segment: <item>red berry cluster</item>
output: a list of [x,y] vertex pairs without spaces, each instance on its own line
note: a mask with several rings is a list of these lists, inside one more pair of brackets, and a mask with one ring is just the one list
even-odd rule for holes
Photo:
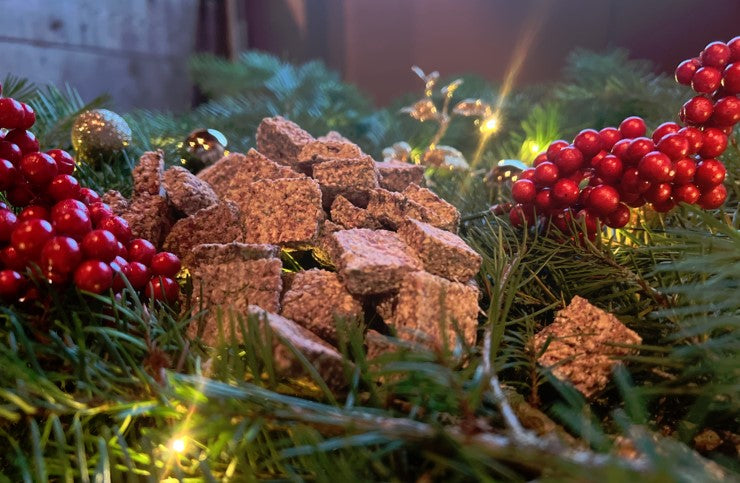
[[512,195],[517,204],[509,211],[511,223],[517,226],[534,223],[537,216],[544,221],[551,219],[561,231],[568,232],[574,219],[584,220],[588,235],[595,235],[598,226],[597,220],[610,227],[621,228],[630,220],[630,207],[640,207],[649,202],[657,212],[668,212],[680,202],[698,205],[705,209],[719,208],[728,197],[723,183],[726,172],[724,165],[715,158],[724,152],[728,143],[728,135],[740,118],[740,36],[727,43],[711,42],[697,58],[681,62],[676,71],[676,79],[702,94],[685,103],[679,115],[686,126],[671,122],[662,123],[648,139],[645,122],[640,117],[628,117],[617,128],[607,127],[598,132],[589,128],[580,132],[571,143],[560,140],[554,142],[535,159],[533,168],[524,171],[512,186]]
[[29,278],[60,286],[71,282],[81,290],[99,294],[112,288],[117,293],[125,287],[122,273],[134,289],[143,290],[146,296],[168,303],[176,302],[180,288],[174,279],[180,268],[179,258],[170,252],[157,252],[153,244],[143,239],[133,239],[130,227],[124,219],[115,215],[94,190],[81,186],[73,175],[75,161],[67,152],[55,149],[42,153],[33,134],[28,129],[35,123],[35,115],[30,106],[9,98],[0,98],[0,190],[10,204],[0,202],[0,298],[8,300],[30,297],[36,290],[29,286]]

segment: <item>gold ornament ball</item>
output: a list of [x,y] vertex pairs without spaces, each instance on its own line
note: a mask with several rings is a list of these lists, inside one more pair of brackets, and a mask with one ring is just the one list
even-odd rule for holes
[[195,130],[190,133],[185,141],[185,147],[189,157],[188,167],[191,171],[196,172],[213,164],[224,156],[226,147],[228,143],[227,139],[220,131],[213,129],[202,129]]
[[109,110],[103,109],[95,109],[81,113],[76,119],[72,128],[71,139],[73,147],[80,159],[90,162],[101,156],[110,155],[122,151],[132,142],[132,132],[125,120],[119,115]]

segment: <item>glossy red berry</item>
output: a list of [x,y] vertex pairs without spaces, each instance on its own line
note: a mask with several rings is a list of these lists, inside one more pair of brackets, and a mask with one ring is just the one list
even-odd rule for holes
[[92,224],[89,215],[84,211],[77,209],[72,209],[59,212],[56,214],[52,213],[52,219],[53,225],[57,233],[61,235],[65,235],[73,238],[80,242],[84,236],[92,230]]
[[714,186],[720,184],[724,181],[726,174],[726,168],[721,162],[715,159],[706,159],[698,164],[694,177],[694,183],[703,190]]
[[554,164],[558,167],[558,171],[561,176],[566,176],[580,169],[583,164],[584,158],[583,153],[575,147],[570,145],[561,149],[555,156]]
[[100,202],[92,202],[88,207],[91,219],[93,226],[98,227],[103,219],[115,216],[112,210],[108,204]]
[[535,167],[543,162],[547,161],[547,154],[545,153],[540,153],[534,158],[533,162],[533,166],[535,166]]
[[15,185],[17,181],[18,173],[16,167],[8,160],[4,159],[0,159],[0,191],[3,191],[7,190]]
[[44,206],[40,205],[32,205],[25,207],[18,216],[18,220],[38,219],[49,220],[49,211]]
[[24,112],[22,104],[11,98],[0,98],[0,128],[13,129],[18,128],[23,122],[24,116]]
[[670,182],[675,175],[671,160],[667,155],[657,151],[652,151],[643,157],[638,164],[638,171],[641,177],[651,183],[655,183]]
[[579,186],[575,181],[568,179],[560,179],[554,183],[551,189],[552,200],[556,206],[565,207],[571,206],[578,201],[579,193]]
[[654,130],[651,138],[656,145],[662,138],[668,134],[672,134],[678,132],[680,126],[674,122],[665,122],[660,125]]
[[22,181],[18,181],[7,193],[7,198],[10,203],[16,207],[23,207],[28,205],[35,197],[35,196],[30,184],[24,180]]
[[113,274],[112,270],[109,265],[99,260],[86,260],[78,266],[74,273],[74,284],[81,290],[99,294],[107,290],[112,286]]
[[689,154],[690,147],[689,140],[680,134],[675,133],[673,134],[668,134],[661,139],[656,146],[657,150],[667,155],[672,160],[678,160],[685,157]]
[[598,218],[589,211],[584,208],[577,213],[575,218],[578,223],[582,223],[585,228],[587,234],[593,234],[597,232],[598,228]]
[[44,272],[53,272],[61,274],[67,274],[73,272],[82,261],[82,253],[79,245],[73,238],[62,236],[56,236],[47,241],[42,250],[39,265]]
[[20,129],[14,129],[6,134],[5,139],[7,141],[17,145],[24,155],[29,153],[38,152],[39,148],[39,143],[32,132]]
[[78,200],[74,199],[66,199],[58,202],[52,207],[51,213],[52,219],[57,216],[66,211],[74,210],[76,209],[88,213],[88,209],[83,203]]
[[722,183],[706,191],[703,191],[697,203],[702,209],[712,209],[719,208],[725,201],[727,197],[727,192],[725,187]]
[[569,146],[569,143],[563,140],[558,140],[551,143],[547,149],[546,154],[548,161],[553,162],[555,161],[555,157],[558,152],[565,147]]
[[53,149],[46,152],[46,154],[50,156],[55,160],[59,174],[69,174],[71,175],[74,171],[75,166],[74,159],[69,153],[63,150],[59,149]]
[[729,94],[740,94],[740,59],[727,66],[723,72],[723,77],[721,83],[724,90]]
[[595,187],[591,192],[586,207],[591,212],[599,216],[604,216],[614,211],[619,206],[620,199],[618,191],[612,186],[602,184]]
[[675,186],[672,190],[672,195],[676,202],[682,202],[690,204],[693,204],[697,202],[701,194],[699,188],[695,185],[690,183]]
[[740,121],[740,99],[734,96],[730,96],[720,99],[715,103],[713,113],[711,118],[711,122],[718,126],[731,126]]
[[596,154],[592,157],[589,163],[590,168],[595,169],[599,162],[605,157],[611,154],[606,151],[602,150]]
[[107,230],[96,229],[91,231],[84,236],[81,244],[82,250],[86,258],[100,260],[104,262],[109,262],[115,258],[118,254],[118,241],[114,235]]
[[117,239],[126,245],[131,240],[132,236],[131,228],[126,220],[118,216],[113,216],[102,220],[98,225],[98,228],[107,230],[114,234]]
[[675,207],[677,203],[673,197],[669,197],[668,199],[662,202],[658,203],[652,203],[653,210],[660,213],[665,213],[669,211]]
[[711,93],[719,88],[722,77],[722,73],[718,68],[706,66],[708,67],[702,67],[697,70],[692,79],[691,85],[694,90],[699,93]]
[[637,116],[632,116],[623,120],[619,127],[620,132],[624,138],[636,138],[644,136],[646,132],[646,125],[643,119]]
[[26,285],[25,279],[21,274],[14,270],[7,269],[0,271],[0,298],[7,300],[13,300],[18,298],[22,293]]
[[11,244],[18,252],[22,256],[33,259],[38,255],[45,244],[53,235],[52,225],[48,221],[39,219],[33,219],[29,220],[19,221],[17,225],[11,234]]
[[151,270],[154,275],[161,275],[167,277],[175,277],[180,270],[181,266],[180,259],[172,253],[168,252],[161,252],[154,255],[152,258],[150,266]]
[[536,195],[536,188],[533,181],[525,179],[520,179],[512,184],[512,198],[519,203],[532,203]]
[[28,260],[25,256],[20,254],[11,244],[0,250],[0,261],[5,268],[16,270],[25,270]]
[[703,132],[703,137],[702,146],[698,154],[703,158],[713,158],[718,156],[724,152],[728,143],[728,138],[726,134],[719,129],[715,128],[705,128]]
[[685,85],[690,85],[693,77],[696,71],[701,65],[698,59],[689,59],[681,62],[677,67],[675,71],[675,80],[679,83]]
[[727,44],[730,50],[730,62],[740,61],[740,36],[737,36],[730,40]]
[[585,158],[589,158],[593,156],[597,153],[602,150],[602,141],[599,132],[593,129],[584,129],[578,133],[574,139],[573,144],[583,155]]
[[79,182],[73,176],[65,174],[61,174],[54,177],[46,189],[47,192],[54,200],[59,201],[70,198],[75,198],[79,195],[80,189]]
[[0,159],[5,159],[11,162],[12,164],[17,166],[22,158],[22,153],[19,147],[15,144],[3,139],[0,139]]
[[537,192],[535,199],[534,204],[537,214],[547,216],[551,213],[554,207],[554,203],[552,199],[552,194],[551,189],[545,188]]
[[599,131],[599,136],[601,141],[602,149],[607,151],[611,150],[615,143],[621,139],[622,139],[622,135],[618,129],[613,127],[605,127]]
[[57,167],[55,161],[49,156],[43,153],[36,152],[34,153],[26,154],[22,159],[19,166],[21,172],[30,183],[36,186],[45,186],[57,175]]
[[675,170],[674,183],[679,185],[689,183],[693,181],[696,169],[696,162],[689,158],[684,158],[679,160],[674,163],[674,172]]
[[651,139],[644,137],[638,137],[631,141],[627,150],[622,157],[622,160],[627,164],[632,165],[636,164],[647,154],[655,149],[655,145]]
[[607,155],[598,162],[595,171],[599,177],[608,182],[615,182],[622,176],[623,168],[623,164],[619,157],[612,155]]
[[611,154],[612,154],[624,160],[628,148],[632,141],[632,139],[621,139],[615,143],[611,149]]
[[2,209],[0,212],[0,242],[7,242],[10,238],[12,232],[16,226],[18,222],[17,216],[12,212],[6,209]]
[[679,130],[678,133],[684,136],[689,142],[689,154],[696,154],[700,149],[703,143],[703,136],[701,131],[694,127],[688,126]]
[[519,178],[520,179],[525,179],[534,180],[535,169],[531,168],[525,170],[520,173]]
[[650,182],[641,177],[637,168],[629,168],[624,171],[621,181],[620,186],[623,191],[628,193],[641,194],[647,191],[650,187]]
[[613,228],[621,228],[627,225],[630,219],[630,210],[628,206],[624,203],[620,203],[615,210],[605,217],[604,221],[607,226]]
[[25,103],[21,103],[23,108],[23,113],[24,113],[22,121],[17,128],[25,130],[30,129],[34,125],[36,120],[36,116],[34,111],[31,106]]
[[721,69],[729,62],[731,55],[730,48],[724,42],[715,41],[708,44],[700,54],[700,61],[703,66],[709,66]]
[[85,204],[88,205],[93,204],[91,203],[101,202],[101,199],[97,192],[87,187],[82,187],[84,188],[80,188],[77,198]]
[[551,162],[546,162],[539,165],[535,168],[534,180],[537,185],[544,186],[551,186],[559,177],[559,171],[557,166]]
[[711,100],[703,96],[696,96],[684,103],[682,110],[684,121],[691,124],[702,124],[709,120],[713,111],[713,104]]
[[179,294],[179,287],[175,281],[169,277],[159,276],[153,276],[147,285],[145,293],[147,297],[167,304],[172,304],[178,301]]
[[132,261],[127,265],[122,268],[122,272],[126,277],[133,288],[137,290],[144,289],[151,277],[151,272],[147,266],[139,262]]
[[663,203],[670,199],[672,192],[672,188],[670,184],[666,183],[654,183],[644,194],[644,198],[649,202],[654,204],[658,204]]

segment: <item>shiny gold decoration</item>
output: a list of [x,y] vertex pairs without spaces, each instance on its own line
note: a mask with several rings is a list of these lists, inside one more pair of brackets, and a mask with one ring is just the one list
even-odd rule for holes
[[72,127],[71,138],[73,147],[77,154],[78,158],[91,163],[101,156],[110,155],[122,151],[132,142],[132,131],[124,119],[114,112],[104,109],[94,109],[80,114],[76,119]]
[[498,162],[486,175],[484,181],[491,188],[499,186],[508,181],[516,181],[520,173],[529,168],[526,164],[519,160],[507,159]]
[[484,102],[480,99],[465,99],[457,104],[453,109],[453,113],[459,115],[469,117],[489,117],[493,113],[490,104]]
[[458,150],[449,146],[440,145],[432,149],[428,149],[423,156],[423,164],[427,166],[438,167],[443,167],[461,169],[468,169],[469,166],[463,154]]
[[421,122],[437,119],[439,113],[438,112],[435,105],[431,99],[423,99],[410,106],[401,109],[401,112],[408,113],[413,118]]
[[385,148],[382,152],[384,161],[393,161],[391,160],[406,162],[411,162],[411,155],[412,149],[410,145],[405,141],[395,143],[390,147]]
[[223,157],[225,153],[225,148],[228,143],[227,139],[220,131],[213,129],[196,129],[189,134],[185,142],[184,146],[190,158],[187,164],[190,170],[196,172],[214,163]]

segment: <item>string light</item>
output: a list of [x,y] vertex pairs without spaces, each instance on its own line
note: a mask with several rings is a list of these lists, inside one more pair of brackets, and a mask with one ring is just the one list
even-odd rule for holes
[[481,122],[480,130],[483,134],[488,135],[495,133],[500,127],[500,122],[499,118],[495,113]]
[[183,453],[185,450],[186,445],[185,440],[185,439],[181,437],[173,440],[170,445],[172,450],[176,453]]

